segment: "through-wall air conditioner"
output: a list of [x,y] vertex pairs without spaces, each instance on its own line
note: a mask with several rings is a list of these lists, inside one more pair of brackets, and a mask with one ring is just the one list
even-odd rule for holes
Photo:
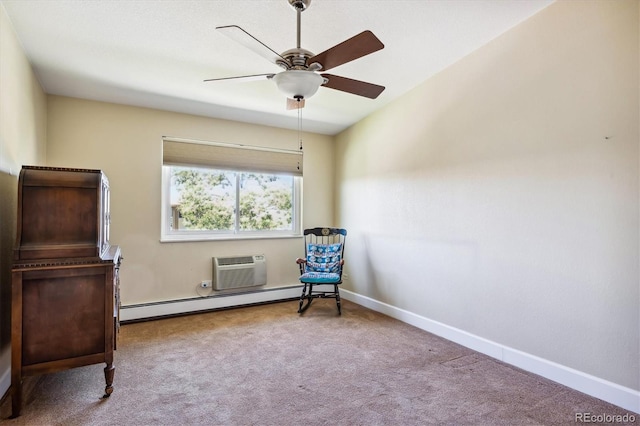
[[213,288],[216,290],[224,290],[265,285],[267,280],[266,267],[266,260],[264,255],[252,255],[250,256],[218,257],[213,257]]

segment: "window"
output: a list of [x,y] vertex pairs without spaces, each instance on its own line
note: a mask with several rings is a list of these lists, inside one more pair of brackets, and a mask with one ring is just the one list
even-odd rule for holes
[[280,151],[241,146],[198,143],[166,138],[163,144],[162,203],[162,241],[291,236],[300,234],[301,153],[293,151]]

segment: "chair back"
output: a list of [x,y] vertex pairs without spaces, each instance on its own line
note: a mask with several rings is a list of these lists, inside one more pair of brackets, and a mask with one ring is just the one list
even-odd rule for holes
[[[335,247],[336,244],[340,244],[339,249],[339,259],[343,261],[344,259],[344,250],[346,237],[347,233],[346,229],[323,227],[318,227],[314,228],[310,228],[303,231],[305,246],[305,258],[308,259],[310,254],[309,250],[317,245],[331,246]],[[339,270],[336,271],[342,276],[342,261],[339,264]]]
[[305,237],[305,243],[326,244],[342,243],[344,247],[344,244],[347,233],[346,229],[321,227],[314,228],[306,229],[302,232]]

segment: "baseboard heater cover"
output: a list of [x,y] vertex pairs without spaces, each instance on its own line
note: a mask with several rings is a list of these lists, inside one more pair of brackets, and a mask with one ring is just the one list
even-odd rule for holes
[[249,256],[217,257],[212,258],[213,267],[212,280],[214,290],[225,290],[266,285],[267,281],[266,259],[264,255],[251,255]]
[[206,297],[170,300],[122,306],[120,310],[120,322],[124,324],[131,322],[144,321],[152,319],[190,314],[200,312],[214,311],[221,309],[234,308],[266,303],[273,303],[299,299],[301,285],[293,284],[281,287],[252,290],[226,294],[218,294]]

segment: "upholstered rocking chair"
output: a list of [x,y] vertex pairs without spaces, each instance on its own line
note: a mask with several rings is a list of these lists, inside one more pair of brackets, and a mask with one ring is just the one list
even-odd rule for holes
[[339,315],[341,315],[341,307],[339,286],[342,282],[342,273],[344,262],[344,249],[347,232],[345,229],[316,227],[318,228],[304,229],[305,257],[296,259],[301,275],[299,279],[303,286],[298,313],[303,313],[310,305],[314,298],[335,298]]

